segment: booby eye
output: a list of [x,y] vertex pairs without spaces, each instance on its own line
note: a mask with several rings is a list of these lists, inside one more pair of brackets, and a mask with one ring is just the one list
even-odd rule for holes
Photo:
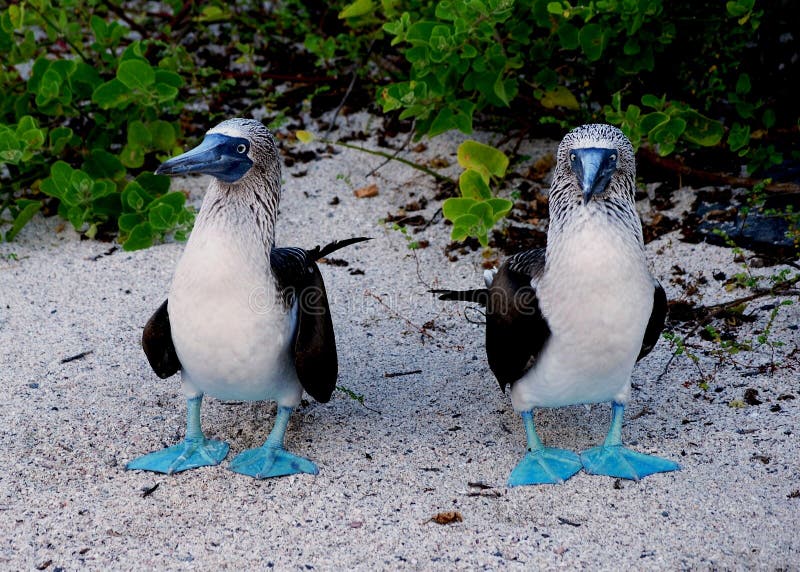
[[617,159],[617,155],[615,154],[610,155],[610,161],[616,161]]
[[242,154],[246,152],[247,150],[247,146],[244,144],[239,144],[236,149],[238,153]]
[[571,162],[575,162],[577,158],[575,153],[571,153],[570,156],[570,160]]

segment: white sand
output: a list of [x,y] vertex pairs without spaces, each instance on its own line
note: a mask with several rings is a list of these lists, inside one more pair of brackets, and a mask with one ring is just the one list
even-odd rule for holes
[[[744,367],[703,357],[699,367],[714,377],[706,393],[696,386],[700,374],[686,357],[676,357],[662,377],[673,350],[665,340],[634,371],[634,391],[622,437],[640,450],[679,460],[684,470],[614,486],[614,479],[580,473],[563,485],[507,489],[504,482],[526,447],[521,424],[485,364],[483,327],[465,322],[459,305],[447,305],[428,297],[427,286],[478,287],[481,283],[478,252],[450,264],[443,252],[450,230],[438,222],[418,236],[432,243],[414,256],[401,234],[378,225],[378,219],[409,201],[409,193],[433,197],[430,178],[394,162],[367,180],[365,176],[381,159],[345,149],[333,157],[286,170],[278,244],[310,247],[334,238],[368,234],[376,240],[337,253],[350,267],[322,266],[333,307],[340,360],[340,384],[365,396],[368,410],[339,392],[329,404],[312,403],[293,417],[287,443],[291,450],[317,461],[321,474],[257,481],[225,470],[226,463],[242,449],[260,445],[271,427],[274,405],[205,401],[202,420],[208,436],[229,441],[232,450],[224,464],[170,476],[124,471],[125,462],[182,438],[186,412],[177,376],[162,382],[150,370],[138,343],[144,322],[164,299],[182,244],[168,244],[133,253],[104,254],[112,245],[78,239],[70,229],[56,231],[59,220],[36,218],[12,244],[0,244],[0,567],[4,569],[267,569],[530,569],[538,567],[800,569],[800,499],[787,496],[800,488],[798,361],[785,356],[798,345],[798,306],[783,309],[774,323],[774,338],[787,344],[775,350],[774,360],[795,365],[761,375],[744,366],[771,362],[770,350],[762,348],[735,357]],[[746,294],[726,291],[710,274],[719,269],[731,276],[738,268],[729,249],[683,244],[672,234],[649,245],[657,272],[672,299],[684,295],[681,287],[669,283],[673,264],[709,279],[694,298],[707,305]],[[602,442],[609,423],[609,406],[541,411],[536,419],[546,443],[578,451]],[[405,153],[417,162],[439,155],[454,164],[457,138],[437,138],[424,154]],[[748,387],[758,389],[762,406],[729,407]],[[457,510],[464,522],[443,526],[428,521],[437,512]],[[376,182],[381,194],[373,199],[355,199],[352,189]],[[764,327],[769,311],[761,310],[757,321],[739,330],[745,338]],[[193,178],[172,184],[200,195],[207,181]],[[534,157],[555,144],[545,142],[528,148]],[[384,374],[418,369],[421,374],[386,378]],[[493,486],[477,497],[470,481]],[[430,217],[440,204],[432,199],[424,214]],[[61,360],[82,352],[87,356],[62,364]],[[431,319],[435,325],[422,334],[419,327]],[[771,301],[766,298],[752,303],[751,311]],[[159,487],[144,498],[143,489]]]

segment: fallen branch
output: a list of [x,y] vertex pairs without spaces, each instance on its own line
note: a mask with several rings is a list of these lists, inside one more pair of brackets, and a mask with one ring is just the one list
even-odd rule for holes
[[[679,159],[671,157],[662,157],[650,148],[646,147],[641,147],[638,152],[638,156],[641,161],[659,169],[674,173],[694,183],[752,188],[761,183],[761,179],[749,177],[739,177],[724,173],[711,172],[689,166]],[[789,182],[771,182],[763,188],[767,192],[777,194],[800,194],[800,185]]]

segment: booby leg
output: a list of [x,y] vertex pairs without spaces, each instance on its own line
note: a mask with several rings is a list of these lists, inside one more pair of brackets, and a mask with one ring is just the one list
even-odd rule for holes
[[591,474],[603,475],[634,480],[638,480],[644,477],[655,473],[679,470],[681,466],[670,460],[637,452],[623,446],[621,442],[621,432],[624,409],[624,405],[617,403],[613,403],[611,427],[603,445],[595,447],[581,453],[581,460],[586,471]]
[[319,471],[316,465],[310,460],[293,454],[285,450],[284,445],[285,431],[294,408],[285,406],[279,406],[274,426],[267,439],[261,447],[245,450],[234,458],[229,465],[229,469],[235,472],[261,479],[302,473],[317,474]]
[[536,433],[532,411],[521,413],[527,437],[528,451],[512,472],[508,480],[508,486],[514,486],[540,484],[555,484],[564,482],[580,470],[582,466],[579,456],[574,452],[562,449],[545,447]]
[[149,454],[129,462],[125,467],[130,470],[145,470],[167,474],[171,474],[203,466],[218,465],[228,453],[229,445],[225,442],[207,439],[202,432],[200,424],[200,410],[203,394],[187,400],[187,420],[186,439],[181,443]]

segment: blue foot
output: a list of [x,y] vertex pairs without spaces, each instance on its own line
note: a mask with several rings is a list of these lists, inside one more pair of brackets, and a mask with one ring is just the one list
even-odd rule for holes
[[201,438],[199,439],[188,439],[176,445],[143,456],[128,463],[125,467],[130,470],[145,470],[167,474],[171,474],[204,466],[218,465],[228,454],[229,445],[225,442]]
[[605,445],[592,448],[581,453],[581,460],[584,468],[589,474],[601,475],[634,480],[638,480],[651,474],[679,470],[681,466],[670,460],[637,452],[620,445]]
[[232,460],[228,468],[232,471],[259,479],[305,473],[317,475],[319,471],[316,465],[310,460],[293,454],[287,451],[281,446],[267,444],[263,446],[243,451]]
[[578,455],[572,451],[554,448],[541,448],[527,453],[512,472],[508,480],[508,486],[514,486],[540,484],[558,484],[564,482],[579,471],[583,466]]

